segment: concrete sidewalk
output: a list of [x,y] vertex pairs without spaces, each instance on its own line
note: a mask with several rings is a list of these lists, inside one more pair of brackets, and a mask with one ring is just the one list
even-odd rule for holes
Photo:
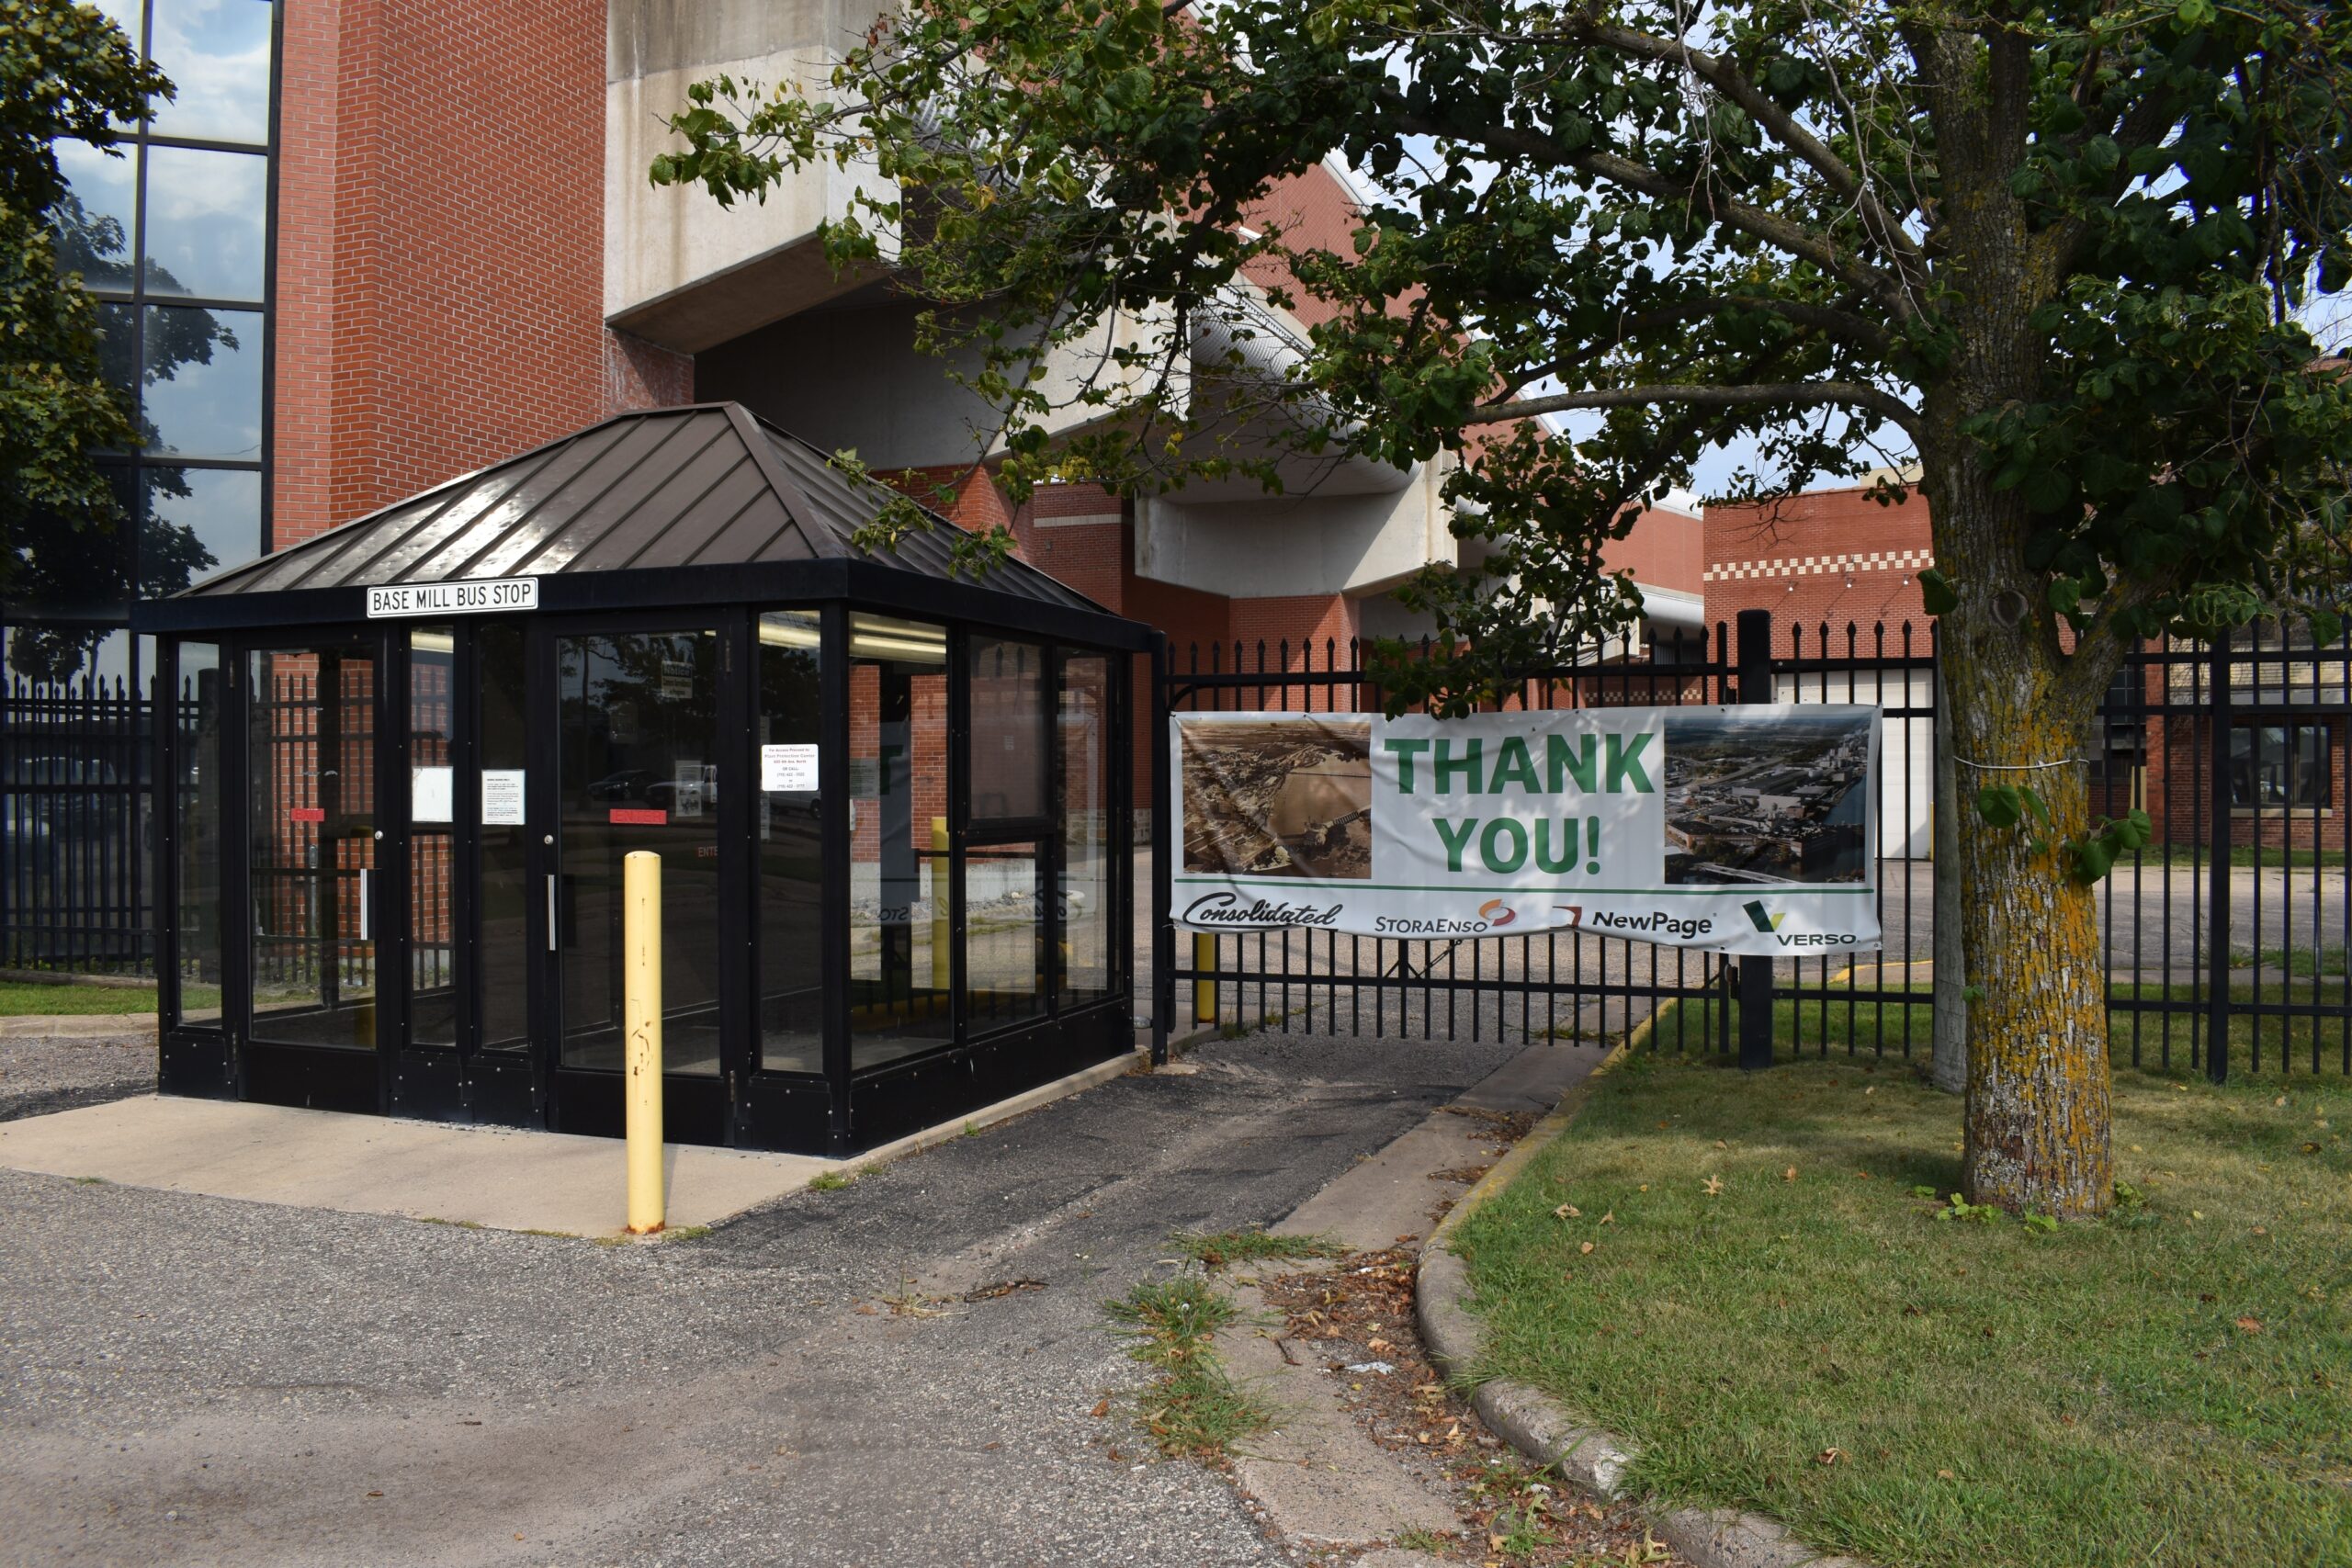
[[[609,1138],[441,1124],[245,1103],[144,1096],[0,1124],[0,1166],[25,1171],[301,1207],[438,1220],[498,1229],[594,1235],[617,1233],[625,1221],[623,1144]],[[668,1145],[664,1158],[672,1227],[708,1224],[795,1190],[840,1162],[797,1156]]]
[[[354,1213],[375,1213],[512,1231],[595,1236],[620,1234],[626,1219],[624,1144],[616,1138],[447,1123],[148,1094],[0,1123],[0,1168],[124,1185]],[[801,1188],[826,1172],[875,1165],[1030,1111],[1131,1070],[1136,1058],[1124,1055],[845,1160],[688,1145],[663,1147],[668,1227],[710,1225]]]

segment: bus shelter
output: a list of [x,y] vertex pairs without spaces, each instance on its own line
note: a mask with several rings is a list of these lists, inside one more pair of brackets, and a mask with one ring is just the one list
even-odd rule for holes
[[950,524],[871,555],[852,541],[879,503],[811,448],[731,404],[624,414],[141,607],[178,721],[158,725],[161,1082],[164,1092],[594,1134],[621,1130],[622,857],[643,849],[662,856],[664,1106],[668,1139],[814,1153],[848,1153],[951,1118],[1131,1048],[1130,661],[1150,635],[1017,560],[974,580],[951,570]]

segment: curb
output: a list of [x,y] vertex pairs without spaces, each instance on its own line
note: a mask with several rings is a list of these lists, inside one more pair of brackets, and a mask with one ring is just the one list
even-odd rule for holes
[[[1468,1377],[1480,1343],[1478,1320],[1463,1305],[1469,1292],[1466,1268],[1449,1244],[1453,1230],[1569,1129],[1600,1078],[1645,1041],[1658,1015],[1652,1013],[1452,1208],[1429,1235],[1418,1260],[1415,1294],[1417,1324],[1433,1361],[1449,1379]],[[1623,1499],[1622,1479],[1634,1453],[1625,1440],[1606,1430],[1578,1426],[1565,1409],[1544,1393],[1524,1383],[1498,1379],[1476,1383],[1471,1403],[1492,1429],[1522,1455],[1606,1502]],[[1738,1510],[1686,1508],[1655,1514],[1651,1521],[1659,1539],[1697,1568],[1871,1568],[1860,1559],[1825,1554],[1805,1544],[1775,1520]]]

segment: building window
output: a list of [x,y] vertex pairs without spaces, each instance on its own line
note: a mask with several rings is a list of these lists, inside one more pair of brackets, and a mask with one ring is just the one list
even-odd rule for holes
[[2326,728],[2319,725],[2241,725],[2232,731],[2230,782],[2233,806],[2241,809],[2321,808],[2332,806],[2330,737]]
[[135,597],[168,595],[197,578],[251,560],[266,548],[265,389],[269,321],[271,102],[276,65],[275,0],[105,0],[101,7],[175,84],[175,99],[155,104],[150,120],[126,129],[113,151],[62,141],[55,150],[72,189],[57,218],[61,265],[78,273],[99,301],[106,370],[131,400],[140,448],[109,456],[129,517],[116,563]]

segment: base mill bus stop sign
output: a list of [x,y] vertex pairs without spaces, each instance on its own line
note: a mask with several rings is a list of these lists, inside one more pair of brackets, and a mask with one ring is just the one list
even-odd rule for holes
[[1302,928],[1390,938],[1452,938],[1575,931],[1743,955],[1794,956],[1880,948],[1875,843],[1881,710],[1875,705],[1762,705],[1736,706],[1628,707],[1483,715],[1457,720],[1302,713],[1171,715],[1170,757],[1183,838],[1170,915],[1179,924],[1213,932]]

